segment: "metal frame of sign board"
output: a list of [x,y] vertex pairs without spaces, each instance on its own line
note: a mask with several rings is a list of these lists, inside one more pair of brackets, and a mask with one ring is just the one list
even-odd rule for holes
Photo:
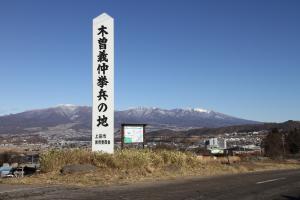
[[[146,124],[121,124],[121,149],[123,149],[125,144],[124,141],[124,127],[126,126],[137,127],[141,127],[142,125],[143,129],[143,141],[142,146],[143,144],[143,148],[144,150],[145,142],[145,132],[146,134],[145,127],[148,125]],[[139,143],[129,143],[132,144],[141,144]]]

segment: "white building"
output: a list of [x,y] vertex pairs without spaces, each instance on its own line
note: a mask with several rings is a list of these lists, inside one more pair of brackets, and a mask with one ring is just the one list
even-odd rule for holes
[[206,148],[212,152],[210,153],[216,154],[220,153],[224,153],[224,149],[228,148],[227,147],[227,144],[226,139],[222,138],[210,138],[210,139],[206,141]]

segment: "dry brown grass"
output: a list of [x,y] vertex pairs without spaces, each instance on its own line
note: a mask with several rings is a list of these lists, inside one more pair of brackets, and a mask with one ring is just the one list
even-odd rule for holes
[[[133,149],[129,150],[118,151],[114,154],[95,153],[85,150],[76,150],[50,151],[43,154],[40,160],[42,173],[30,177],[26,177],[22,179],[8,179],[4,181],[5,183],[42,184],[59,184],[85,186],[128,183],[147,180],[166,179],[187,176],[195,176],[202,177],[218,175],[242,173],[246,172],[266,170],[285,169],[293,169],[300,168],[299,162],[283,162],[279,163],[271,160],[259,161],[253,161],[241,162],[238,157],[230,157],[231,164],[226,163],[227,158],[216,159],[212,157],[202,157],[196,156],[190,153],[185,153],[172,150],[159,150],[155,151],[146,149],[144,150],[137,150]],[[97,167],[97,172],[88,173],[61,175],[60,170],[62,167],[70,164],[91,164]]]

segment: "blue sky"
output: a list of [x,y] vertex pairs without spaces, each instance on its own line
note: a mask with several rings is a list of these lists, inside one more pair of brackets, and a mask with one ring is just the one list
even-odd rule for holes
[[252,0],[220,1],[210,0],[205,1],[191,0],[182,1],[102,0],[42,0],[0,0],[0,115],[36,108],[42,108],[62,104],[91,105],[92,99],[92,19],[105,11],[115,18],[115,103],[117,109],[125,109],[130,107],[143,106],[174,108],[201,107],[214,110],[231,115],[248,119],[263,121],[284,121],[289,119],[300,120],[300,11],[300,1]]

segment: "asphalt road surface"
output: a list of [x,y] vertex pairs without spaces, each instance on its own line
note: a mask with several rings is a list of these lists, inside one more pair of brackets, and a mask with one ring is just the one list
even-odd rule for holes
[[0,185],[0,200],[27,199],[33,200],[40,199],[53,199],[60,200],[73,199],[104,200],[127,200],[132,199],[155,200],[159,199],[176,200],[200,200],[204,199],[225,200],[238,200],[243,199],[247,200],[258,199],[294,200],[300,200],[300,170],[286,170],[282,171],[273,171],[223,176],[208,178],[194,178],[166,181],[119,186],[105,187],[91,187],[87,188],[56,186],[25,186],[18,186]]

